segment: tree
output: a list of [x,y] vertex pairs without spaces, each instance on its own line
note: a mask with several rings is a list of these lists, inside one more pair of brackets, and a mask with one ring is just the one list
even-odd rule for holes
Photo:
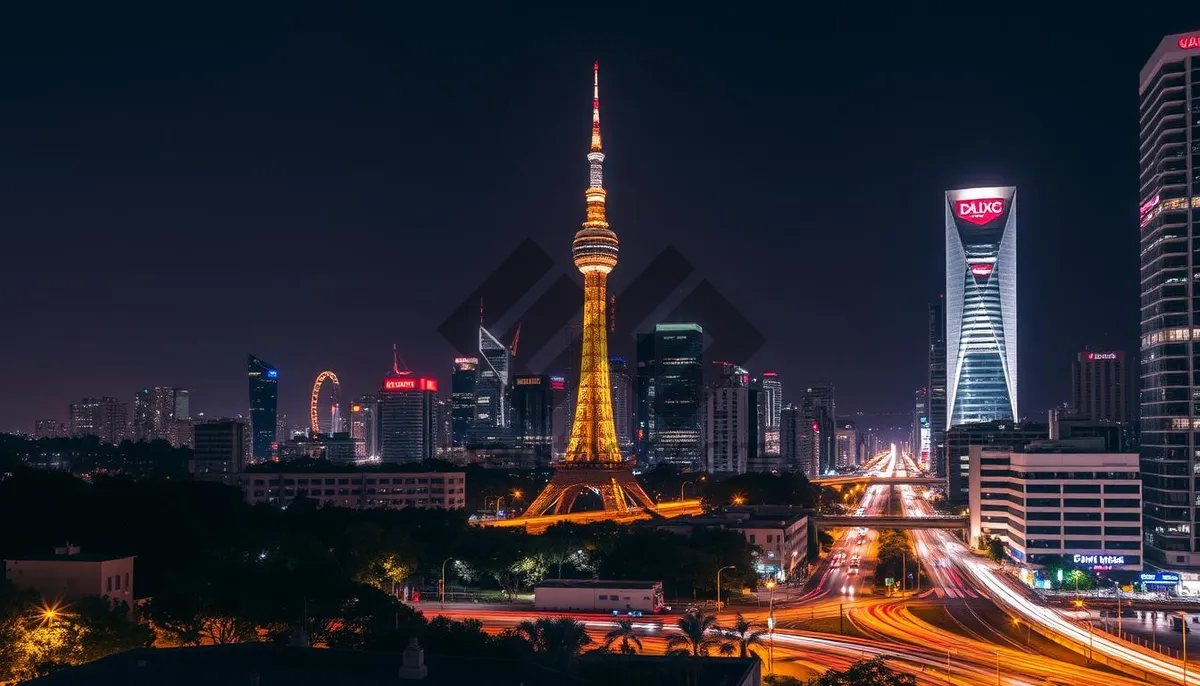
[[914,675],[895,672],[886,666],[886,659],[881,657],[868,660],[861,660],[854,663],[846,671],[829,670],[819,678],[809,681],[807,686],[916,686],[918,682]]
[[986,555],[994,562],[1002,564],[1006,558],[1005,543],[997,537],[991,537],[987,542]]
[[671,635],[667,643],[667,653],[675,655],[706,656],[715,648],[720,653],[732,652],[732,644],[719,638],[721,629],[718,624],[716,615],[690,612],[678,619],[676,624],[680,633]]
[[618,621],[617,627],[607,633],[605,637],[604,649],[608,651],[615,642],[619,641],[620,654],[634,654],[643,648],[639,633],[635,628],[632,619],[625,618]]
[[763,683],[766,686],[806,686],[803,681],[793,676],[775,675],[769,675],[763,678]]
[[107,598],[94,596],[81,599],[72,605],[73,619],[82,629],[83,637],[80,662],[88,662],[108,655],[133,649],[149,647],[155,641],[155,632],[149,627],[132,619],[129,605],[123,601],[111,605]]
[[568,617],[552,618],[540,618],[535,621],[526,620],[517,625],[516,633],[525,637],[532,646],[535,653],[553,665],[560,667],[568,666],[583,648],[592,643],[591,637],[587,635],[585,626]]
[[724,629],[724,635],[733,642],[732,645],[736,648],[739,658],[745,658],[753,656],[757,657],[750,648],[763,645],[763,637],[767,634],[763,630],[757,629],[755,625],[745,619],[742,614],[738,613],[733,625]]

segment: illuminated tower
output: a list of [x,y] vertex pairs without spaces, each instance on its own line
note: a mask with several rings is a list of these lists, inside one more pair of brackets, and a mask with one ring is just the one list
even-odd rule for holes
[[566,453],[548,487],[530,505],[527,516],[540,515],[554,507],[555,514],[569,512],[577,496],[589,491],[600,496],[606,511],[625,512],[631,507],[655,508],[633,475],[631,468],[622,461],[615,429],[607,344],[607,277],[618,262],[618,239],[606,220],[606,192],[603,187],[603,161],[599,117],[597,64],[594,69],[593,115],[591,141],[589,154],[590,180],[586,193],[587,215],[572,244],[573,262],[584,276],[584,302],[579,380],[574,418]]

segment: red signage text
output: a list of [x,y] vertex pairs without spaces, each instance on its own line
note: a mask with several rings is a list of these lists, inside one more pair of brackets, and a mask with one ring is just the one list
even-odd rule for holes
[[992,221],[1004,213],[1004,198],[999,198],[962,200],[956,202],[956,213],[958,218],[976,225],[983,225]]
[[1180,49],[1193,49],[1200,48],[1200,35],[1194,35],[1190,36],[1186,36],[1179,39],[1177,43]]

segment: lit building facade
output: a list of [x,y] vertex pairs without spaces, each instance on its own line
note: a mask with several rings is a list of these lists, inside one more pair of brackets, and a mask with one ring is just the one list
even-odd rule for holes
[[549,375],[519,375],[514,377],[512,395],[513,417],[513,429],[518,447],[532,449],[549,457],[553,440],[553,414],[551,381]]
[[1016,187],[988,187],[946,191],[945,211],[946,245],[946,292],[948,392],[948,425],[1018,419],[1017,310]]
[[837,466],[836,434],[836,396],[835,389],[831,384],[806,388],[801,395],[801,406],[807,420],[806,431],[809,435],[809,439],[805,441],[805,445],[811,445],[815,451],[811,458],[817,474],[833,473]]
[[379,456],[381,461],[398,463],[415,462],[434,458],[436,450],[436,432],[435,428],[437,393],[437,380],[407,376],[394,367],[393,372],[384,378],[379,397],[378,411],[379,435]]
[[781,454],[780,442],[781,420],[783,405],[783,390],[782,381],[776,372],[763,372],[760,384],[763,393],[764,415],[764,442],[766,455],[777,456]]
[[201,477],[236,474],[242,471],[247,463],[247,436],[249,429],[243,420],[231,419],[219,419],[198,422],[194,426],[194,473]]
[[610,373],[612,392],[614,425],[617,433],[618,444],[621,449],[622,455],[629,455],[633,453],[635,416],[634,405],[634,381],[625,358],[613,356],[610,360]]
[[859,439],[856,425],[853,421],[842,420],[838,425],[835,431],[836,453],[836,461],[838,469],[847,469],[855,466],[859,463],[858,456]]
[[711,473],[741,474],[746,472],[751,462],[757,462],[759,457],[758,390],[748,387],[746,370],[727,364],[727,369],[720,382],[706,389],[704,432],[704,471]]
[[131,428],[131,439],[136,442],[153,440],[154,435],[151,404],[152,396],[149,388],[143,388],[136,392],[133,407],[133,414]]
[[945,478],[946,474],[946,442],[945,435],[948,420],[947,401],[947,364],[945,296],[940,294],[929,306],[928,371],[928,420],[930,431],[930,450],[929,469],[936,476]]
[[361,448],[357,456],[361,458],[371,458],[378,457],[377,409],[378,401],[376,397],[371,395],[362,395],[350,405],[350,434],[351,438],[361,441]]
[[916,390],[912,428],[910,436],[910,450],[914,461],[922,468],[927,468],[930,459],[931,435],[929,420],[930,415],[929,404],[929,391],[927,387]]
[[128,429],[128,405],[112,397],[102,397],[100,398],[83,398],[80,402],[69,405],[69,429],[72,436],[95,436],[103,443],[117,444],[126,438]]
[[1128,389],[1126,360],[1124,351],[1091,351],[1078,353],[1072,368],[1072,400],[1071,407],[1075,415],[1094,422],[1105,421],[1124,424],[1129,421],[1127,406]]
[[278,388],[278,370],[272,365],[250,354],[247,363],[249,386],[251,460],[266,460],[272,457],[277,438]]
[[475,388],[475,413],[473,422],[471,443],[490,444],[507,441],[511,436],[509,430],[511,422],[511,355],[509,350],[489,331],[481,325],[479,329],[479,345],[480,361]]
[[704,396],[703,363],[703,329],[697,324],[657,324],[654,333],[654,367],[652,420],[649,437],[654,463],[671,463],[685,470],[694,469],[701,465],[702,449],[702,433],[701,428]]
[[320,506],[332,506],[359,509],[377,508],[386,509],[461,509],[465,507],[465,472],[393,472],[380,470],[358,471],[292,472],[253,472],[239,475],[237,481],[250,505],[262,503],[286,507],[299,497],[314,500]]
[[980,450],[988,449],[1017,451],[1034,442],[1048,440],[1050,436],[1048,424],[1018,423],[1010,421],[992,422],[978,422],[949,427],[947,433],[948,485],[946,497],[949,503],[960,506],[967,506],[969,499],[969,485],[972,457],[977,455]]
[[1200,330],[1194,244],[1200,237],[1200,127],[1195,124],[1200,99],[1200,31],[1164,37],[1142,69],[1139,84],[1141,317],[1141,353],[1140,446],[1144,509],[1145,554],[1149,561],[1175,568],[1200,569],[1200,481],[1193,476],[1200,473],[1200,371],[1198,364]]
[[467,447],[475,412],[476,386],[478,375],[479,358],[473,357],[457,357],[454,361],[451,379],[451,442],[454,447]]

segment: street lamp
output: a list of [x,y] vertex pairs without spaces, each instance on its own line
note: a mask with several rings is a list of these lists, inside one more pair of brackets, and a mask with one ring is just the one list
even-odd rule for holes
[[717,611],[721,611],[721,585],[720,580],[721,576],[721,572],[727,569],[736,569],[736,565],[729,565],[718,569],[716,576],[717,590]]
[[733,496],[732,500],[732,504],[736,506],[740,506],[745,504],[746,500],[744,496],[739,494]]
[[511,496],[514,501],[523,500],[523,491],[520,489],[514,489],[511,494]]
[[680,487],[680,501],[683,501],[685,498],[685,489],[686,485],[690,484],[695,485],[695,481],[689,480],[683,482]]
[[440,598],[441,608],[445,609],[445,595],[446,565],[448,562],[453,560],[453,557],[447,559],[442,563],[441,574],[441,579]]

